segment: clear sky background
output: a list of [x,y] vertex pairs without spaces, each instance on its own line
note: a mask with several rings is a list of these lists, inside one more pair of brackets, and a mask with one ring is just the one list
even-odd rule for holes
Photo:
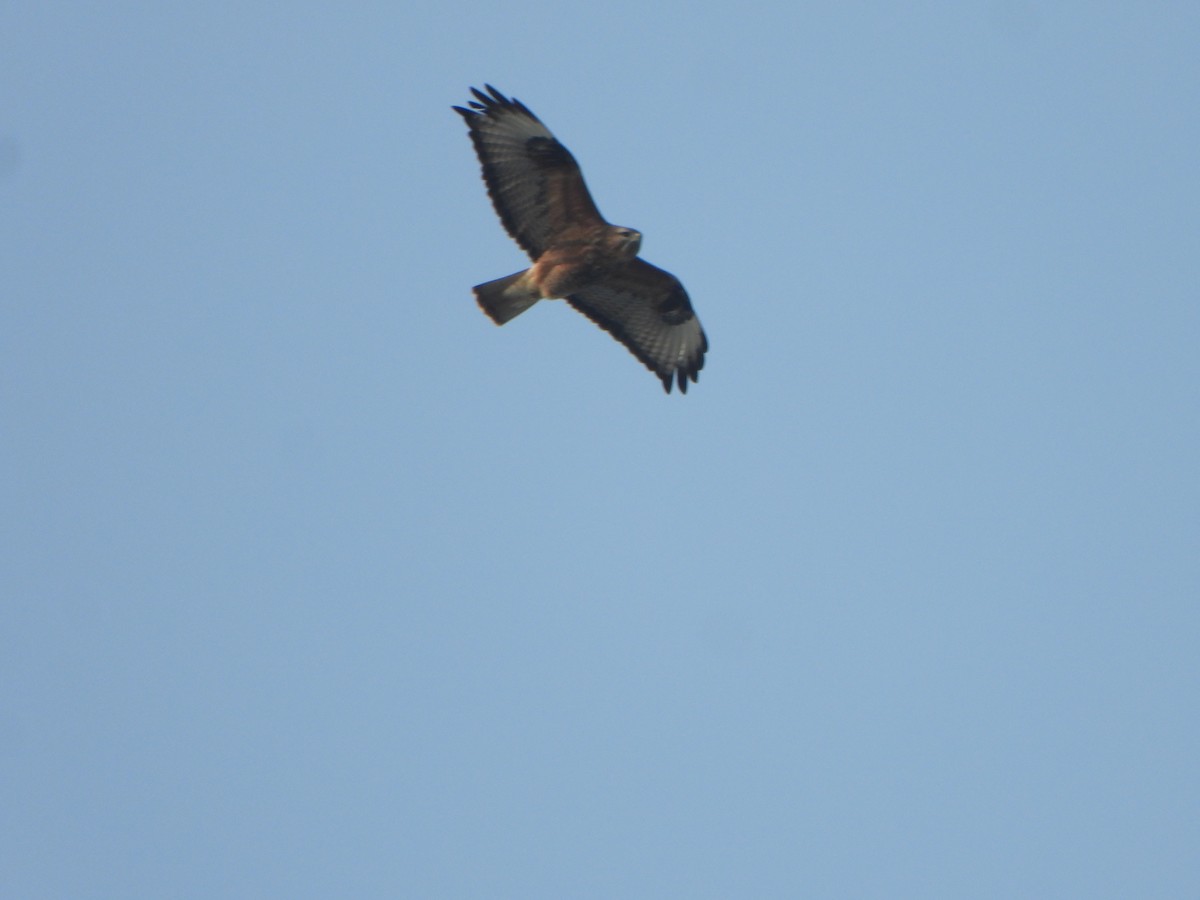
[[[1200,897],[1200,8],[1194,3],[518,3],[3,3],[0,14],[0,895],[13,898],[312,897]],[[644,256],[683,279],[712,343],[699,385],[671,397],[622,347],[563,304],[543,303],[501,330],[476,309],[469,287],[524,265],[491,209],[456,105],[485,80],[526,102],[578,157],[604,215],[645,232]]]

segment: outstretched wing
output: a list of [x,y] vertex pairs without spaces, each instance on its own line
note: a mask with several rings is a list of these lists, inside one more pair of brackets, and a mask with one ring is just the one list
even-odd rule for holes
[[661,379],[668,394],[676,381],[681,392],[686,393],[689,379],[696,383],[708,346],[707,339],[680,281],[669,273],[637,258],[602,281],[567,297],[568,302],[626,346],[637,358]]
[[467,123],[493,205],[507,231],[533,259],[538,258],[559,234],[577,228],[605,224],[588,191],[577,163],[572,155],[523,103],[506,97],[490,85],[485,85],[488,94],[472,88],[476,100],[469,102],[470,108],[454,107]]

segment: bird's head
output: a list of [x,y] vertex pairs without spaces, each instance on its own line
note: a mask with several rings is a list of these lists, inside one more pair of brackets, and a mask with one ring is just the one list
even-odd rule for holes
[[614,228],[612,236],[614,248],[618,254],[624,258],[631,259],[637,256],[641,246],[642,234],[635,229],[619,226]]

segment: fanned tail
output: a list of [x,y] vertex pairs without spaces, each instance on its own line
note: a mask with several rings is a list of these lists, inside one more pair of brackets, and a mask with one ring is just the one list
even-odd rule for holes
[[525,279],[528,269],[505,277],[475,286],[473,292],[481,308],[496,324],[503,325],[529,308],[542,298],[540,292]]

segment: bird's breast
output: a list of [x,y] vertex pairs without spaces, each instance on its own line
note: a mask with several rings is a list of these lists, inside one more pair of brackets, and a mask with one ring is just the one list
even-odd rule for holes
[[566,247],[550,249],[539,258],[532,267],[532,278],[544,298],[563,298],[577,292],[611,273],[614,269],[627,264],[628,260],[623,257],[603,252],[601,247],[593,246]]

